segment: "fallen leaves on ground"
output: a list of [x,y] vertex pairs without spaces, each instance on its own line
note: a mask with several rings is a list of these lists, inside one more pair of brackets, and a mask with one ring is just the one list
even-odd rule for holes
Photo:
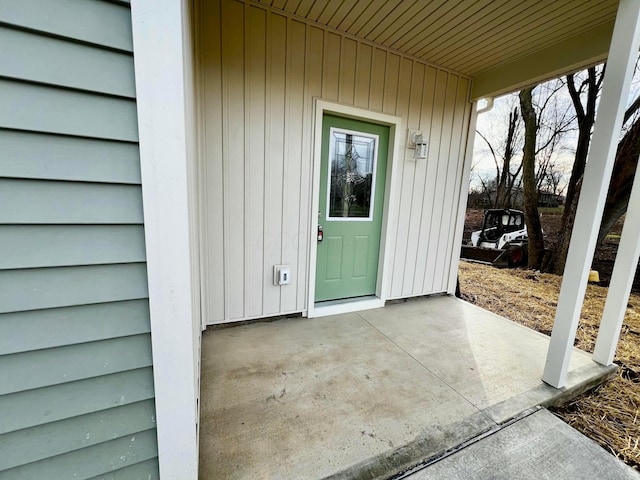
[[[582,395],[555,411],[564,421],[595,441],[631,466],[640,470],[640,295],[632,293],[629,302],[614,362],[620,366],[617,377]],[[502,269],[462,261],[459,270],[460,289],[463,299],[547,335],[551,335],[562,277],[524,269]],[[593,351],[607,291],[606,287],[588,285],[574,346],[589,352]]]

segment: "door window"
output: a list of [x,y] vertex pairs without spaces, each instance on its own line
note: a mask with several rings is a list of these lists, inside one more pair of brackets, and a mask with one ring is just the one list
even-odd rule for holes
[[329,190],[327,197],[327,219],[342,221],[346,220],[355,221],[371,221],[373,217],[376,163],[377,162],[378,136],[360,132],[331,128],[330,133],[329,166],[329,176],[328,180]]

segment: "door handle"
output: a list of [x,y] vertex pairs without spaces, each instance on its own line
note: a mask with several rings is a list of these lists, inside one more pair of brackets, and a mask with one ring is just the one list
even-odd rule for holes
[[318,225],[317,236],[317,241],[322,243],[324,234],[323,233],[323,227],[320,225]]

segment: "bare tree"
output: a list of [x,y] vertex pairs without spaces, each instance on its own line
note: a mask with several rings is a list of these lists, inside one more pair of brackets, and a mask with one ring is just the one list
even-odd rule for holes
[[542,177],[539,189],[545,189],[555,195],[560,195],[564,192],[564,187],[560,187],[564,179],[564,173],[556,168],[558,167],[554,163],[549,165],[543,177]]
[[[598,244],[602,243],[610,230],[620,217],[627,211],[630,194],[640,154],[640,117],[638,117],[627,130],[618,145],[613,171],[606,201],[601,225],[598,236]],[[632,109],[637,110],[640,105],[640,95],[628,110],[624,118],[630,118],[633,114]]]
[[[576,184],[578,179],[582,177],[585,168],[592,130],[595,121],[596,107],[596,102],[599,95],[604,74],[605,68],[600,68],[592,67],[586,70],[586,74],[578,78],[573,74],[567,75],[567,86],[576,114],[579,132],[572,172],[567,188],[566,204],[571,205],[576,197]],[[585,105],[582,104],[582,96],[584,92],[585,98]],[[566,216],[563,219],[563,226],[567,225]],[[580,85],[576,88],[576,82],[581,80]]]
[[[559,275],[563,274],[576,212],[577,203],[587,158],[593,126],[595,121],[596,105],[604,75],[604,66],[600,68],[592,67],[578,74],[571,74],[566,77],[568,90],[576,115],[578,127],[578,137],[571,175],[567,187],[567,192],[559,239],[553,255],[553,272]],[[585,104],[583,105],[583,96]]]
[[539,217],[538,206],[539,193],[545,182],[550,182],[557,191],[560,177],[556,163],[558,153],[565,148],[564,142],[566,134],[572,129],[575,118],[568,102],[564,102],[558,93],[564,89],[564,83],[558,80],[538,86],[521,90],[519,97],[524,124],[523,171],[524,209],[529,239],[529,266],[538,269],[546,266],[544,239]]
[[[560,237],[554,256],[553,269],[556,274],[563,274],[581,186],[596,113],[596,106],[606,67],[601,68],[593,67],[581,74],[567,76],[567,85],[577,115],[579,133],[572,173],[567,189],[567,193]],[[602,243],[613,225],[626,212],[631,188],[640,152],[640,120],[637,115],[640,108],[640,95],[638,95],[625,112],[624,121],[623,136],[619,142],[610,185],[598,237],[598,244]]]
[[478,176],[483,189],[491,206],[495,208],[512,208],[516,200],[518,182],[522,167],[519,157],[519,150],[522,144],[521,120],[517,106],[510,104],[514,102],[510,99],[509,112],[505,136],[495,135],[488,135],[480,131],[476,132],[486,145],[488,154],[493,160],[495,171],[495,175],[483,177]]
[[529,239],[528,249],[529,267],[540,269],[544,256],[544,240],[538,210],[538,192],[535,175],[535,163],[536,141],[538,126],[538,117],[533,105],[532,94],[533,86],[521,91],[519,95],[524,126],[523,169],[524,207],[525,220]]
[[536,87],[532,94],[532,102],[537,116],[535,156],[536,160],[535,168],[536,186],[539,191],[548,184],[553,183],[552,179],[557,180],[560,174],[557,163],[559,154],[568,150],[566,143],[566,134],[575,128],[575,116],[571,104],[560,93],[566,88],[563,80],[557,79]]

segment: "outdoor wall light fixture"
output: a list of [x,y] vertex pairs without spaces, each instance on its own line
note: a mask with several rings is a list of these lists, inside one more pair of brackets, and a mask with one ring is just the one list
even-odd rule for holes
[[414,152],[413,159],[425,159],[427,156],[427,150],[428,142],[423,136],[422,132],[418,130],[409,130],[407,145],[408,148],[413,148]]

